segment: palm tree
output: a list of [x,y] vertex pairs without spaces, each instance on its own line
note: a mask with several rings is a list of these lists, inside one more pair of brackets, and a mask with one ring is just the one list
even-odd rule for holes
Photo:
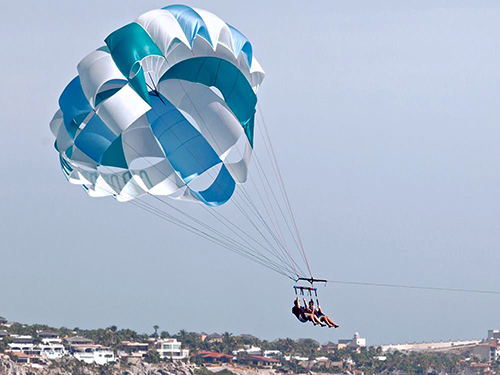
[[155,325],[153,326],[154,330],[154,337],[158,337],[157,332],[160,327],[157,325]]
[[186,343],[187,339],[188,333],[185,329],[181,329],[177,335],[179,340],[182,343]]
[[232,334],[228,332],[224,332],[222,336],[222,342],[223,346],[222,351],[226,353],[231,353],[235,348],[236,341]]

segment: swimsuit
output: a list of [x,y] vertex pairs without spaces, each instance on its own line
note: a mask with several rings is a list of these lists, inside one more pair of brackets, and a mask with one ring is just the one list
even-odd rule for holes
[[292,308],[292,313],[296,316],[299,321],[303,323],[305,323],[309,320],[305,317],[305,309],[302,307],[299,308],[299,307],[294,306],[293,310]]

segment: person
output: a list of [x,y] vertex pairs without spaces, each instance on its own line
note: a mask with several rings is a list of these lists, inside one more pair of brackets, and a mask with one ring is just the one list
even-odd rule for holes
[[300,306],[300,299],[297,297],[294,301],[294,306],[292,309],[292,314],[294,314],[300,322],[305,323],[309,321],[310,321],[315,325],[319,325],[324,326],[327,324],[322,323],[316,315],[309,312],[308,313],[307,304],[303,307]]
[[332,327],[337,328],[340,326],[334,322],[331,318],[323,313],[321,308],[318,302],[318,307],[316,308],[314,304],[314,302],[311,298],[309,305],[308,311],[312,311],[310,312],[315,315],[320,321],[325,323],[326,324],[331,328]]

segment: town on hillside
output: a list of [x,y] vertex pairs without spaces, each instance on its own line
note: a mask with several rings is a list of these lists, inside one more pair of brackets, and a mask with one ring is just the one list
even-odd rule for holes
[[352,338],[322,344],[312,339],[279,339],[269,342],[248,334],[239,335],[181,331],[172,335],[165,331],[158,332],[160,327],[154,326],[153,334],[141,334],[129,329],[119,329],[115,326],[96,330],[53,328],[43,325],[23,325],[0,317],[0,360],[13,362],[17,366],[29,367],[33,369],[55,368],[64,361],[73,361],[82,365],[111,367],[136,365],[143,363],[155,364],[168,363],[189,364],[210,374],[222,371],[238,374],[247,374],[248,370],[270,373],[340,373],[356,375],[383,373],[454,374],[500,374],[500,330],[489,330],[485,339],[477,340],[394,344],[377,346],[366,346],[366,339],[355,333]]

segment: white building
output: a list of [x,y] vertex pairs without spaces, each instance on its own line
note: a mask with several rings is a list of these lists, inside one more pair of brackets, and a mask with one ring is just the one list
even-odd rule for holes
[[189,349],[181,349],[182,343],[174,339],[163,339],[157,341],[157,350],[161,358],[169,358],[173,360],[181,360],[189,358]]
[[355,332],[354,336],[349,345],[351,347],[357,348],[358,347],[366,347],[366,339],[360,337],[359,333]]
[[500,340],[500,330],[488,330],[488,337],[487,341],[489,342],[493,340],[497,341]]
[[111,349],[104,347],[100,345],[94,345],[88,344],[86,345],[73,345],[71,349],[72,349],[72,353],[75,358],[88,364],[95,363],[99,365],[103,365],[108,363],[115,362],[117,359]]
[[40,349],[33,344],[34,340],[31,336],[25,335],[11,335],[13,342],[8,344],[10,352],[23,353],[27,355],[33,354],[37,355],[40,354]]
[[264,351],[264,355],[265,357],[274,358],[279,358],[283,355],[281,351],[277,350],[266,350]]
[[353,337],[352,339],[339,339],[338,342],[341,345],[346,345],[347,347],[356,349],[362,347],[366,347],[366,340],[365,338],[361,338],[358,332],[356,332]]
[[41,352],[41,356],[46,358],[50,360],[59,359],[66,355],[68,353],[63,345],[59,343],[47,343],[49,344],[45,344],[39,345]]
[[[255,355],[259,356],[263,355],[262,349],[259,347],[252,346],[249,348],[241,348],[236,350],[232,352],[234,356],[238,355],[240,353],[245,353],[251,355]],[[264,352],[265,353],[271,354],[275,352],[276,352],[280,354],[282,353],[278,351],[269,350]],[[271,355],[264,354],[264,356],[268,357]]]
[[459,341],[451,341],[431,342],[411,343],[382,345],[381,347],[383,351],[413,351],[417,352],[446,351],[458,348],[464,349],[468,348],[472,348],[481,343],[481,340],[463,340]]
[[294,360],[299,361],[309,361],[309,358],[307,357],[303,357],[292,355],[288,355],[290,356],[284,356],[284,358],[286,361],[290,361]]
[[53,343],[58,344],[62,343],[62,341],[57,332],[43,330],[37,332],[38,337],[41,339],[44,344],[49,344]]

